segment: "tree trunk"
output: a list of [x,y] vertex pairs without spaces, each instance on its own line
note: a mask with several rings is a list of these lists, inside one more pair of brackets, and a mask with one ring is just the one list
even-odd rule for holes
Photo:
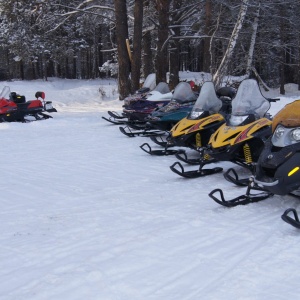
[[258,26],[260,10],[260,2],[259,2],[252,26],[252,32],[249,50],[248,53],[247,65],[246,70],[246,74],[249,78],[251,73],[253,61],[253,56],[255,45],[256,38]]
[[[179,82],[180,59],[180,43],[178,39],[174,39],[176,40],[172,40],[171,44],[170,59],[170,68],[169,85],[171,90],[174,89]],[[175,12],[181,8],[182,4],[182,0],[174,0],[173,7],[173,9]],[[176,27],[172,29],[174,32],[175,36],[179,36],[180,34],[180,27]],[[180,21],[176,20],[176,18],[173,19],[173,24],[176,25],[180,25],[181,23]]]
[[281,63],[280,64],[280,94],[284,95],[285,93],[285,86],[284,88],[285,82],[285,47],[284,49],[285,41],[285,23],[284,18],[285,16],[283,4],[279,6],[283,9],[280,9],[281,18],[280,19],[280,38],[282,47],[280,50]]
[[133,58],[132,62],[131,79],[131,92],[133,93],[137,90],[139,89],[140,80],[141,62],[142,40],[142,35],[143,13],[143,0],[135,0],[134,13],[134,26],[133,47]]
[[153,70],[152,56],[151,45],[151,33],[152,32],[148,31],[144,34],[143,39],[143,50],[144,54],[143,59],[143,69],[144,77],[146,78]]
[[[211,65],[210,46],[210,38],[206,37],[208,38],[204,38],[203,53],[203,71],[209,73],[210,71]],[[209,36],[211,32],[212,22],[212,5],[211,0],[206,0],[205,7],[205,23],[204,34],[208,36]]]
[[170,0],[156,0],[156,5],[158,13],[158,24],[159,22],[158,34],[156,60],[156,83],[162,82],[166,82],[166,74],[168,70],[168,51],[166,46],[164,45],[168,38],[169,13]]
[[239,13],[237,21],[234,28],[229,42],[225,53],[221,62],[216,72],[213,77],[213,81],[215,84],[217,88],[221,85],[222,79],[226,74],[228,69],[228,66],[231,60],[235,46],[237,42],[239,34],[243,24],[244,19],[246,15],[249,0],[243,0]]
[[119,95],[119,99],[122,100],[127,97],[130,93],[130,82],[129,78],[130,70],[130,62],[127,50],[126,44],[126,40],[128,37],[127,9],[126,1],[122,0],[114,0],[115,12],[116,32],[116,36],[118,59],[118,79]]

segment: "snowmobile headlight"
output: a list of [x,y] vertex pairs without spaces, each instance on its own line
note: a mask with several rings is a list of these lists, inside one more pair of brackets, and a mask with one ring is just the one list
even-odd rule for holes
[[297,129],[292,130],[291,135],[292,139],[293,139],[298,142],[300,141],[300,128],[295,128]]
[[288,129],[281,125],[278,125],[275,130],[272,136],[272,144],[277,147],[284,147],[290,144],[287,140],[288,138],[288,133],[287,135]]
[[278,125],[274,132],[273,136],[272,137],[272,142],[274,146],[279,147],[283,147],[300,142],[300,128],[287,128],[281,125]]
[[278,126],[275,131],[274,134],[277,140],[278,139],[279,139],[283,136],[285,129],[283,126]]
[[202,116],[200,115],[204,112],[202,111],[192,111],[191,114],[191,119],[196,119],[200,116]]
[[231,124],[229,125],[236,126],[242,123],[248,116],[246,115],[241,116],[235,115],[231,115],[229,122]]

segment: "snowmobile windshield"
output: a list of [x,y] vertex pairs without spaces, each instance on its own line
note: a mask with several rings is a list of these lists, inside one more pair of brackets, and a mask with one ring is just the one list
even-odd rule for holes
[[155,73],[151,73],[153,74],[149,74],[146,78],[143,84],[143,88],[149,88],[150,92],[151,91],[155,88],[156,84],[156,77]]
[[173,95],[172,100],[179,102],[177,103],[182,103],[187,102],[196,101],[197,98],[191,87],[189,83],[185,82],[180,82],[175,88]]
[[2,89],[2,91],[0,95],[0,99],[5,98],[5,99],[9,99],[10,91],[10,87],[6,86]]
[[241,123],[249,115],[253,114],[256,119],[264,117],[264,116],[270,107],[270,102],[262,95],[258,85],[256,81],[252,79],[247,79],[242,81],[238,89],[235,97],[232,101],[232,113],[228,124],[235,126]]
[[160,82],[155,88],[154,91],[160,92],[161,94],[165,94],[170,92],[170,90],[168,84],[164,82]]
[[222,106],[222,101],[217,97],[215,89],[213,82],[205,82],[201,88],[201,90],[199,96],[196,101],[188,118],[189,119],[197,119],[204,111],[208,111],[211,114],[217,113],[220,109]]

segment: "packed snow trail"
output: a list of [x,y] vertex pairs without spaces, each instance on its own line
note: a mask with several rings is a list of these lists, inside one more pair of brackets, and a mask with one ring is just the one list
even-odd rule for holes
[[[228,209],[219,206],[206,195],[213,187],[220,186],[230,195],[240,194],[244,189],[234,187],[223,179],[222,174],[191,180],[180,178],[168,169],[175,157],[154,157],[146,154],[138,146],[148,138],[128,138],[120,133],[116,126],[107,124],[97,113],[87,115],[58,113],[50,120],[25,124],[0,124],[4,154],[2,164],[2,205],[1,218],[2,222],[0,288],[3,299],[145,299],[198,299],[203,295],[207,299],[262,299],[267,295],[273,295],[276,281],[275,292],[287,296],[295,293],[289,287],[298,281],[294,278],[286,279],[296,272],[298,234],[280,220],[280,214],[288,205],[277,197],[256,204]],[[291,205],[295,200],[288,200]]]

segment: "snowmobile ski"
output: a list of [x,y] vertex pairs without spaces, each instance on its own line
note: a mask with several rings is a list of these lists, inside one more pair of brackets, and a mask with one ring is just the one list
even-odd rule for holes
[[168,147],[168,142],[163,139],[162,136],[163,135],[159,135],[157,136],[151,136],[150,139],[156,144],[160,146],[165,148]]
[[[300,223],[297,211],[293,208],[289,208],[281,215],[282,220],[296,228],[300,229]],[[290,216],[291,215],[293,216]]]
[[40,112],[35,115],[35,116],[37,120],[39,120],[53,118],[53,117],[49,115],[42,112]]
[[132,129],[137,130],[150,130],[153,128],[146,128],[146,123],[142,121],[130,120],[128,121],[126,121],[125,124]]
[[174,164],[170,166],[170,169],[175,173],[185,178],[195,178],[202,177],[210,175],[224,171],[223,170],[223,168],[219,167],[217,167],[209,169],[203,169],[203,166],[206,164],[201,164],[198,170],[186,171],[184,171],[184,168],[180,162],[175,162]]
[[117,119],[126,119],[127,117],[123,115],[121,115],[118,113],[114,111],[109,111],[107,112],[112,118]]
[[[209,193],[209,197],[219,204],[226,207],[234,207],[240,205],[244,205],[261,201],[273,196],[273,194],[254,184],[252,176],[249,180],[249,182],[246,193],[243,195],[237,197],[230,200],[225,200],[224,194],[222,189],[215,189]],[[251,194],[251,190],[261,191],[259,193]],[[219,198],[215,195],[219,192]]]
[[103,119],[113,124],[118,125],[122,125],[126,124],[126,121],[116,120],[115,119],[111,117],[107,118],[103,116],[102,115],[102,119]]
[[[131,131],[128,126],[124,127],[120,126],[119,129],[123,134],[129,137],[142,136],[147,137],[161,135],[165,133],[159,130],[151,130],[153,131],[145,130],[135,131]],[[127,127],[127,132],[126,130]]]
[[149,154],[157,156],[162,156],[173,155],[177,153],[179,151],[177,150],[171,150],[166,148],[163,150],[152,150],[150,145],[147,143],[145,143],[140,146],[140,147],[142,150]]
[[229,168],[223,175],[226,180],[232,183],[233,183],[238,186],[248,186],[249,182],[249,178],[244,178],[240,179],[237,173],[233,168]]

